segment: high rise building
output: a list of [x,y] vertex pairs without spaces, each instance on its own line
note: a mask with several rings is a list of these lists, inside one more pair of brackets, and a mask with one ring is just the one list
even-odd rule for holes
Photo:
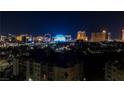
[[31,35],[23,34],[25,35],[20,35],[16,37],[16,40],[20,42],[24,42],[25,43],[33,41],[33,39]]
[[20,36],[16,36],[17,41],[22,41],[22,37]]
[[103,32],[93,32],[91,35],[91,41],[94,42],[106,41],[107,39],[107,34],[106,30],[101,31]]
[[18,76],[19,74],[19,60],[15,58],[13,60],[13,74],[14,76]]
[[122,60],[122,62],[117,60],[113,60],[115,61],[110,61],[105,64],[105,80],[114,81],[123,81],[124,79],[124,67],[123,69],[124,64]]
[[0,59],[0,72],[4,71],[6,68],[10,66],[10,64],[8,63],[6,58],[2,59],[1,57]]
[[21,80],[29,80],[31,76],[30,74],[31,70],[30,65],[31,67],[30,63],[33,63],[33,61],[30,57],[29,59],[28,56],[22,56],[24,57],[19,57],[15,58],[12,60],[13,66],[13,76],[17,77],[20,76],[22,76],[18,78]]
[[124,41],[124,29],[122,29],[122,41]]
[[71,35],[65,35],[66,42],[67,41],[71,41],[72,39]]
[[79,40],[88,41],[88,37],[86,35],[85,31],[79,31],[77,34],[77,40]]
[[109,31],[108,35],[107,39],[108,37],[108,41],[112,40],[111,39],[111,33]]

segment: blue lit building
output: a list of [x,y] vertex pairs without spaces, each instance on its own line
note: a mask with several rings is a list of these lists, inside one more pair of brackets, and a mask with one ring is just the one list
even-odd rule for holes
[[54,39],[55,42],[65,42],[66,40],[65,36],[61,34],[59,34],[55,36]]

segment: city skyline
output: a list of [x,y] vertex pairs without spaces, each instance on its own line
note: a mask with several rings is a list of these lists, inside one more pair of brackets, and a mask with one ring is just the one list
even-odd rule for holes
[[92,32],[98,32],[104,30],[104,29],[108,31],[106,32],[111,32],[112,34],[112,38],[120,38],[121,34],[121,31],[124,25],[124,20],[123,22],[124,16],[123,18],[124,14],[123,12],[102,12],[96,11],[98,12],[92,11],[93,12],[88,11],[84,12],[78,11],[65,11],[55,11],[35,12],[14,12],[10,11],[12,12],[0,12],[0,33],[5,34],[9,33],[14,34],[22,34],[29,33],[33,35],[42,35],[46,33],[49,33],[53,35],[54,36],[58,34],[62,34],[66,35],[67,34],[71,34],[73,38],[75,38],[78,30],[79,31],[82,30],[82,31],[86,31],[87,35],[90,36]]
[[123,29],[124,23],[124,12],[95,12],[86,11],[88,12],[68,12],[61,11],[32,12],[14,12],[0,12],[0,81],[124,81],[124,27]]

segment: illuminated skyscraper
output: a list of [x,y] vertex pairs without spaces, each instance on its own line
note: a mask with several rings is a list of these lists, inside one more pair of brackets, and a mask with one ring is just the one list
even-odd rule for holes
[[65,35],[66,42],[67,41],[71,41],[72,39],[71,35]]
[[109,31],[108,35],[107,39],[108,37],[108,41],[112,40],[111,39],[111,33]]
[[91,36],[91,41],[94,42],[106,41],[107,37],[107,33],[106,30],[101,31],[103,32],[93,32]]
[[106,30],[103,30],[101,34],[102,34],[101,40],[102,39],[104,41],[108,40],[107,39],[107,34]]
[[16,37],[17,41],[22,41],[22,36],[20,35]]
[[16,36],[16,40],[20,42],[25,42],[23,43],[31,42],[33,40],[31,35],[25,34],[23,35]]
[[124,41],[124,29],[122,29],[122,41]]
[[87,38],[85,31],[79,31],[77,34],[77,40],[81,40],[86,41],[88,40],[88,36]]

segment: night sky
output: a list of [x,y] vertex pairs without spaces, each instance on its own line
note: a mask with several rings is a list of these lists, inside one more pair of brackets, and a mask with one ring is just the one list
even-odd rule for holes
[[42,35],[46,33],[49,33],[53,35],[54,36],[57,34],[70,34],[74,37],[76,37],[76,35],[77,31],[81,30],[86,31],[86,32],[90,38],[91,34],[91,32],[95,32],[100,31],[103,29],[105,29],[110,32],[111,32],[113,37],[116,38],[117,38],[120,36],[121,30],[124,26],[124,12],[85,12],[77,12],[79,11],[73,12],[66,11],[65,13],[64,11],[58,12],[59,11],[53,12],[54,11],[49,12],[49,11],[30,12],[24,11],[26,12],[11,12],[13,11],[7,12],[7,11],[5,12],[0,12],[0,33],[4,34],[8,33],[15,34],[25,34]]

